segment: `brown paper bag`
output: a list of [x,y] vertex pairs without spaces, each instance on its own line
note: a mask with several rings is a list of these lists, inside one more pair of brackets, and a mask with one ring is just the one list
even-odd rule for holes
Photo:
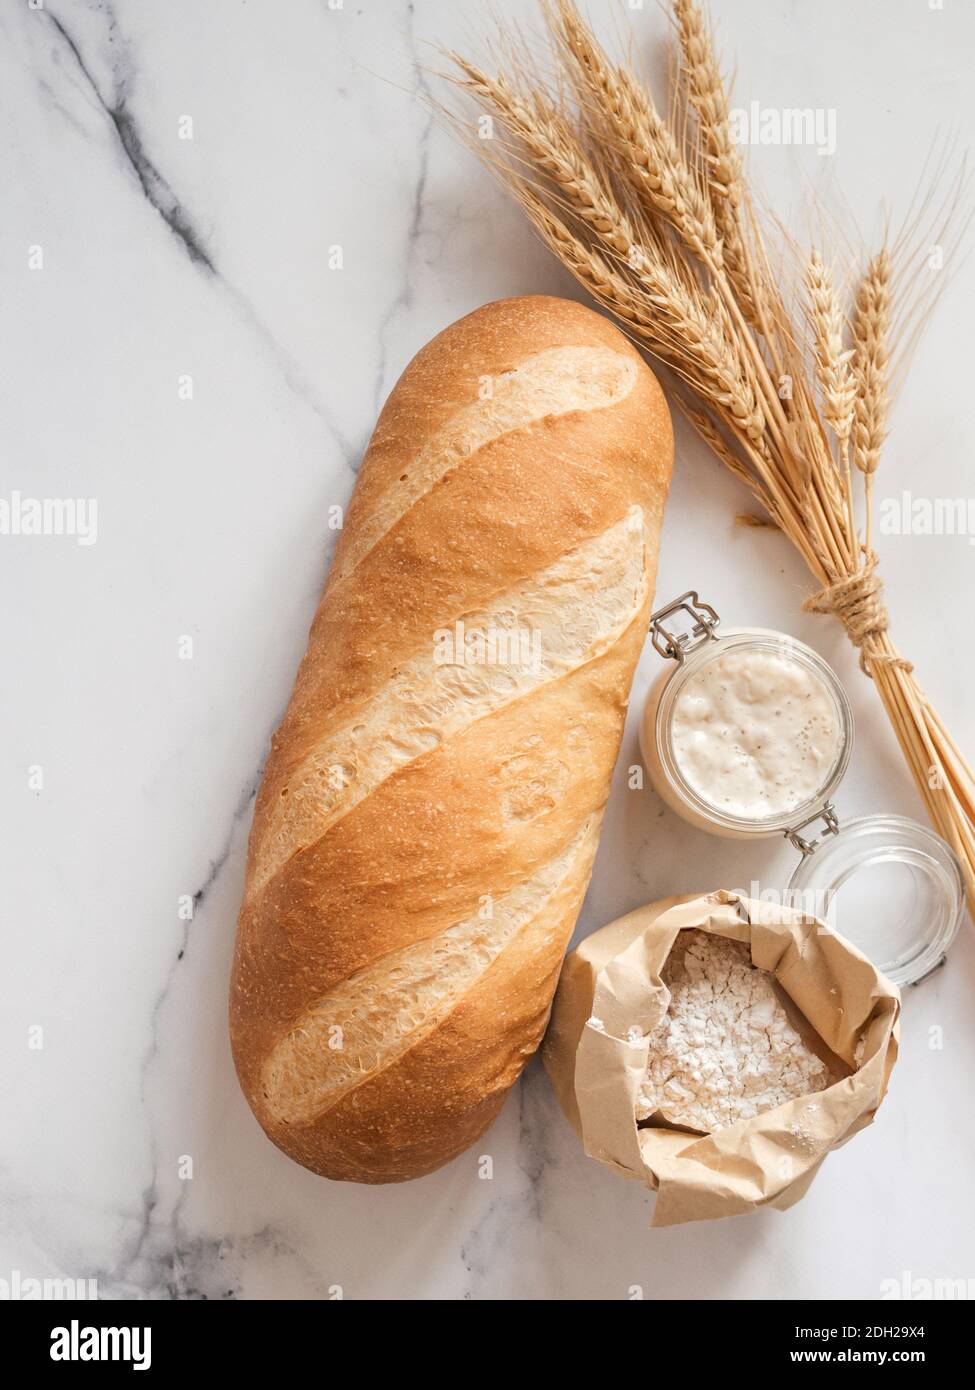
[[[665,900],[640,908],[590,936],[565,960],[542,1056],[560,1103],[591,1157],[659,1191],[651,1224],[661,1226],[739,1214],[767,1204],[783,1211],[804,1195],[825,1156],[870,1123],[884,1096],[898,1049],[899,991],[856,948],[813,916],[721,890],[698,897]],[[772,973],[791,1006],[790,1014],[813,1048],[843,1076],[829,1087],[703,1137],[671,1127],[637,1125],[637,1096],[649,1054],[649,1037],[666,1012],[670,995],[659,974],[680,931],[691,927],[748,944],[754,965]]]

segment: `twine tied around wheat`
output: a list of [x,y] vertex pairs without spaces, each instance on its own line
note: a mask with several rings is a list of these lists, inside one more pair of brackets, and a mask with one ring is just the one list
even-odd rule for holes
[[879,642],[889,630],[889,614],[882,597],[883,583],[876,571],[878,560],[877,555],[872,555],[862,569],[823,588],[803,602],[803,610],[824,614],[833,614],[840,620],[851,642],[860,652],[860,667],[867,675],[871,675],[870,663],[894,664],[907,673],[913,672],[913,663],[896,653],[883,651]]

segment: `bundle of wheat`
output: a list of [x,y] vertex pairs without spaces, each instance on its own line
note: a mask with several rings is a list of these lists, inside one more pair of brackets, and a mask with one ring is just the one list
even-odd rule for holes
[[[802,300],[798,311],[789,306],[771,267],[767,241],[744,180],[741,154],[732,136],[729,101],[708,22],[696,0],[673,0],[677,58],[668,119],[629,64],[612,62],[571,0],[541,0],[554,57],[552,82],[539,78],[537,62],[519,37],[504,39],[510,72],[494,77],[455,53],[450,77],[502,131],[451,116],[471,144],[519,199],[543,239],[585,288],[671,373],[678,405],[719,459],[749,487],[763,514],[743,519],[778,527],[798,549],[819,586],[804,607],[838,616],[874,682],[933,823],[956,851],[964,870],[970,903],[975,903],[975,778],[892,639],[872,541],[872,482],[885,438],[890,397],[901,365],[937,289],[911,272],[920,250],[960,226],[956,211],[968,188],[963,170],[924,228],[915,214],[902,233],[871,256],[857,280],[850,314],[843,312],[830,267],[815,249],[801,261]],[[862,535],[854,499],[856,476],[862,477]]]

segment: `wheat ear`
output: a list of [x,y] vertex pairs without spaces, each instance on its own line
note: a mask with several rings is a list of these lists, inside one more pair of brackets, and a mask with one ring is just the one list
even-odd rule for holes
[[840,446],[848,445],[853,426],[856,388],[850,364],[854,349],[845,349],[843,343],[843,318],[832,282],[831,270],[814,249],[806,266],[805,277],[809,297],[816,373],[822,396],[823,417],[832,429]]
[[854,415],[854,461],[864,474],[867,497],[867,522],[866,549],[868,557],[872,554],[871,517],[872,479],[878,465],[887,430],[889,403],[888,375],[890,363],[888,336],[890,325],[892,265],[886,246],[870,262],[856,289],[852,329],[853,347],[852,370],[856,388]]
[[676,139],[646,92],[625,69],[612,64],[569,0],[557,0],[552,16],[557,38],[573,64],[581,101],[589,105],[591,117],[602,127],[614,146],[620,168],[652,211],[662,215],[702,262],[716,272],[722,267],[722,248],[711,205],[690,166],[685,162]]
[[701,9],[693,0],[675,0],[674,13],[677,26],[683,72],[689,98],[696,115],[702,153],[707,167],[708,183],[716,226],[721,237],[725,270],[733,284],[749,322],[761,331],[767,331],[767,308],[760,303],[760,287],[753,270],[742,219],[746,205],[740,153],[732,137],[728,97],[709,26]]

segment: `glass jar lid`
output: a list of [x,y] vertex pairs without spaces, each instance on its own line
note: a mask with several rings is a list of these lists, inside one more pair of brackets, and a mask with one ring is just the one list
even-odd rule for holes
[[960,864],[952,848],[931,829],[903,816],[876,814],[827,825],[827,835],[809,845],[792,878],[789,889],[797,905],[817,915],[856,946],[896,985],[915,984],[940,965],[958,932],[965,908],[964,883]]

